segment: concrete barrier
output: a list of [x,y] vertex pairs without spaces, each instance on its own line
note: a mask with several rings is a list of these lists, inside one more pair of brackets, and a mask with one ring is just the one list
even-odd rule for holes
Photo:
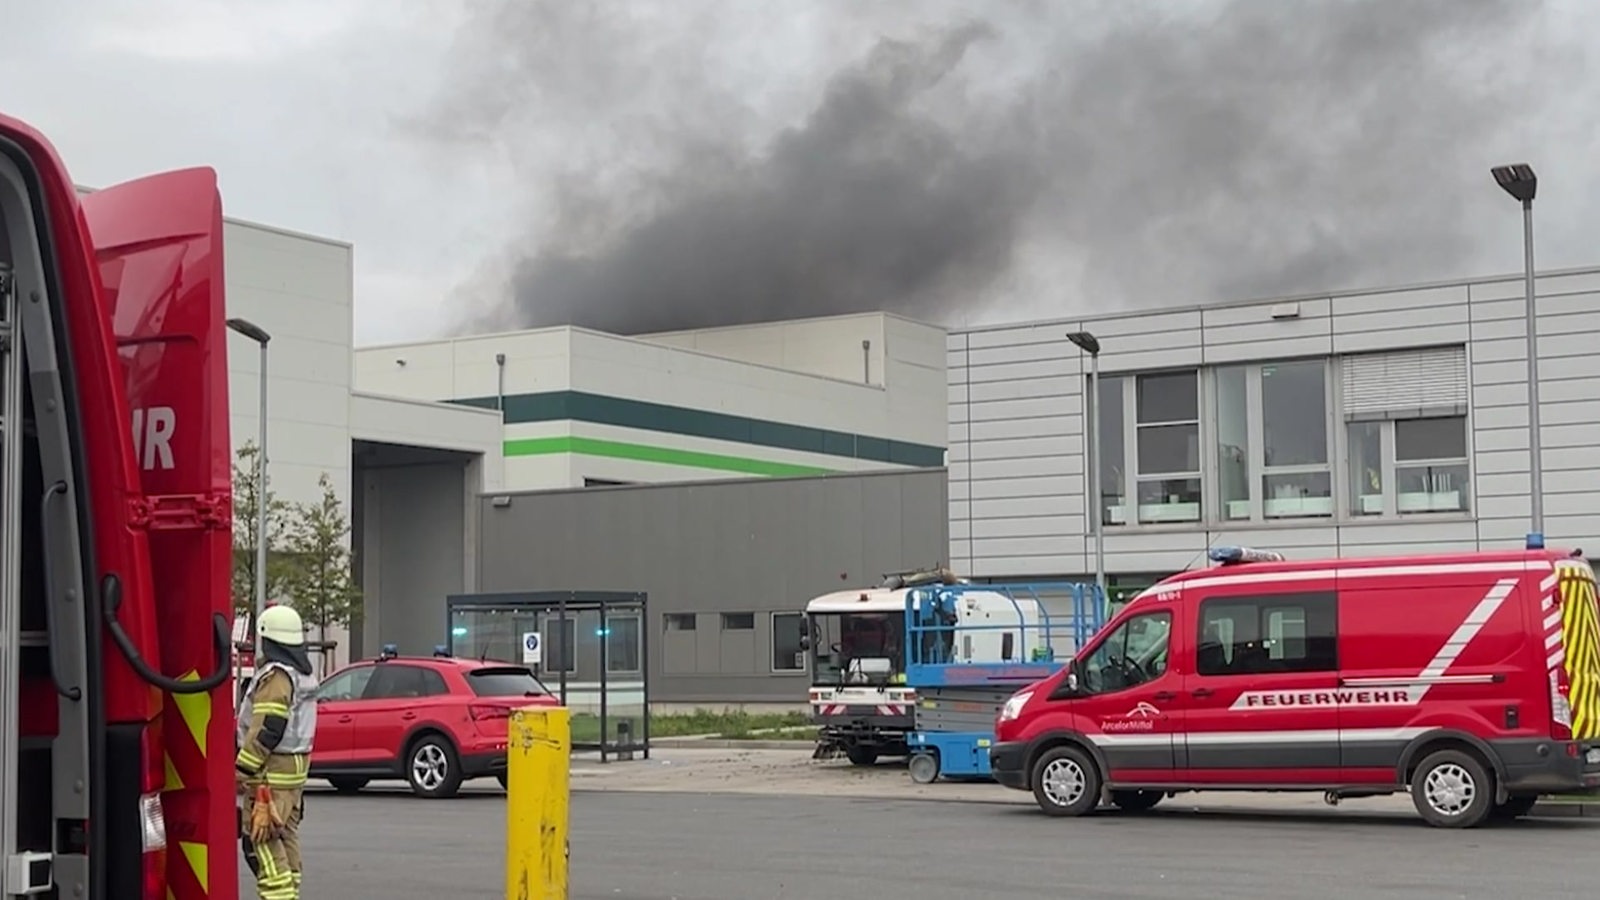
[[508,727],[506,897],[510,900],[569,900],[568,876],[571,755],[570,711],[565,708],[534,707],[514,711]]

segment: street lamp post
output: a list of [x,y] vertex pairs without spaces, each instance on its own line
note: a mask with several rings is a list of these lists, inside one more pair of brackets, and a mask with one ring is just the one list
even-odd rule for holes
[[[255,592],[255,622],[259,622],[262,613],[266,607],[267,534],[267,483],[266,478],[268,423],[267,407],[268,397],[268,347],[271,337],[264,329],[246,319],[232,318],[226,322],[228,328],[256,342],[259,347],[259,365],[258,456],[256,465],[257,513]],[[259,648],[259,628],[257,632],[257,645]]]
[[1084,405],[1091,413],[1086,417],[1090,438],[1089,454],[1091,521],[1095,536],[1095,574],[1103,605],[1108,603],[1104,557],[1103,504],[1101,478],[1101,438],[1098,412],[1099,396],[1099,375],[1098,358],[1101,348],[1098,339],[1087,331],[1067,333],[1066,338],[1091,358],[1091,372],[1089,386],[1089,402]]
[[1536,318],[1536,298],[1532,206],[1537,190],[1537,177],[1530,165],[1520,163],[1495,167],[1490,171],[1500,187],[1521,204],[1523,211],[1525,266],[1525,303],[1530,443],[1530,545],[1536,535],[1542,547],[1544,529],[1543,516],[1541,417],[1540,412]]

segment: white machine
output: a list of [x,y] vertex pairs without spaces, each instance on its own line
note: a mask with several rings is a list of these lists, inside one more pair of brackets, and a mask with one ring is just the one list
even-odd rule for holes
[[[940,585],[965,584],[947,569],[889,575],[879,588],[839,591],[813,598],[806,607],[809,630],[804,642],[811,659],[812,684],[808,695],[813,721],[819,725],[818,757],[842,752],[856,765],[871,765],[881,756],[907,756],[906,735],[914,729],[917,691],[907,680],[908,666],[982,663],[1027,662],[1039,653],[1046,639],[1041,624],[1047,619],[1037,601],[994,591],[964,590],[957,596],[941,596]],[[906,620],[908,603],[915,621],[909,630]]]

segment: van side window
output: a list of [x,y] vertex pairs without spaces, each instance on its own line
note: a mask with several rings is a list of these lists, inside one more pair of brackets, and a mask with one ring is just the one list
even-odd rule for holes
[[1337,595],[1331,591],[1305,593],[1207,599],[1200,604],[1200,631],[1196,655],[1196,672],[1204,676],[1337,671],[1336,627],[1337,617]]
[[1110,693],[1131,688],[1155,679],[1164,674],[1167,667],[1172,617],[1168,610],[1131,617],[1110,634],[1085,658],[1082,670],[1085,690],[1092,694]]

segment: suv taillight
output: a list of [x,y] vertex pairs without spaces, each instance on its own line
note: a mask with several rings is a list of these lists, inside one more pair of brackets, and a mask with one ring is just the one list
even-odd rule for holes
[[142,875],[144,900],[164,900],[168,897],[167,882],[167,834],[161,793],[165,785],[164,749],[162,743],[162,733],[158,720],[145,728],[141,740],[142,772],[141,794],[138,801],[143,856]]
[[467,710],[474,721],[481,721],[497,719],[510,719],[511,709],[504,706],[482,705],[470,705]]

